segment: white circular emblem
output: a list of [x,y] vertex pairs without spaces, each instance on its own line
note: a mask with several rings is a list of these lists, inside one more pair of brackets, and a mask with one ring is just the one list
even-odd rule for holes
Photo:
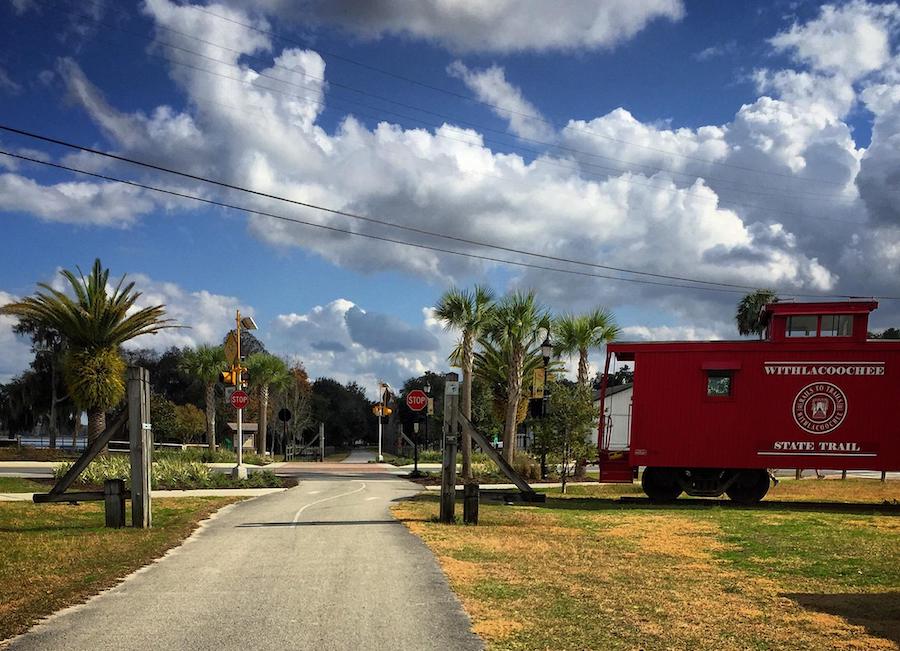
[[793,404],[793,417],[798,426],[805,431],[812,434],[825,434],[834,430],[842,424],[847,412],[847,403],[846,396],[840,388],[832,383],[822,382],[816,382],[806,386],[797,395]]

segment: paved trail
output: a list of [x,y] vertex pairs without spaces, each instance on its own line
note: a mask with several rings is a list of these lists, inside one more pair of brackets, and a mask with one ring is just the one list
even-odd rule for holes
[[158,649],[221,650],[226,649],[407,650],[443,649],[458,651],[482,649],[481,641],[470,631],[469,621],[428,549],[389,514],[390,501],[415,494],[417,486],[388,474],[373,464],[288,464],[279,471],[297,474],[302,483],[296,488],[229,507],[176,552],[82,606],[60,613],[14,642],[11,649],[67,650]]

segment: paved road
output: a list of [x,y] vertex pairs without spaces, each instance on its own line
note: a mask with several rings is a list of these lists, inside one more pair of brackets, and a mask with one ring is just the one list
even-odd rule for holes
[[388,513],[391,501],[414,494],[418,487],[379,470],[374,464],[284,464],[279,473],[295,472],[302,479],[299,487],[229,507],[174,553],[85,604],[58,614],[14,642],[11,649],[86,651],[122,649],[211,650],[237,649],[394,650],[446,649],[456,651],[482,649],[481,641],[470,631],[469,621],[429,550]]
[[367,449],[353,449],[347,457],[341,463],[365,464],[376,459],[376,454],[374,451]]

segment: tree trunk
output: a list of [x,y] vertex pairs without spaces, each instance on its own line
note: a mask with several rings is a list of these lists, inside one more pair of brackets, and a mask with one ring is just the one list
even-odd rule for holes
[[[472,335],[464,335],[463,342],[463,364],[462,368],[463,384],[461,407],[463,415],[471,421],[472,385],[472,373],[474,358]],[[463,427],[461,442],[462,464],[462,475],[464,480],[472,480],[473,476],[471,463],[472,451],[472,442],[470,432]]]
[[563,456],[561,474],[561,493],[566,495],[567,487],[567,483],[568,453],[568,444],[564,444]]
[[[589,371],[588,356],[588,348],[580,348],[579,353],[578,375],[577,379],[579,386],[588,388],[588,375]],[[575,462],[575,469],[574,474],[576,479],[583,479],[586,472],[587,459],[583,457],[579,457]]]
[[504,446],[503,455],[509,463],[513,462],[515,449],[519,402],[521,398],[522,375],[521,368],[521,361],[522,355],[516,349],[511,356],[507,379],[508,385],[503,441]]
[[579,357],[577,381],[580,386],[587,386],[588,380],[588,373],[589,369],[588,360],[588,351],[585,347],[579,350]]
[[59,433],[59,429],[57,389],[56,366],[55,360],[52,356],[50,361],[51,373],[51,388],[50,411],[49,417],[50,421],[49,426],[49,444],[51,450],[57,448],[57,438]]
[[102,409],[93,408],[88,410],[88,421],[87,444],[89,445],[95,441],[106,428],[106,412]]
[[259,387],[259,413],[256,445],[257,449],[257,453],[261,455],[265,454],[267,419],[268,400],[269,388],[267,384]]
[[216,446],[215,423],[215,383],[208,383],[206,387],[205,403],[206,411],[206,429],[208,448],[211,453],[215,452]]

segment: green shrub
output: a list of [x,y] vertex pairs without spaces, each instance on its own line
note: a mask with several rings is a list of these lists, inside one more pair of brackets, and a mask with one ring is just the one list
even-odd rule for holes
[[[250,473],[246,480],[235,480],[228,474],[214,471],[199,461],[183,458],[181,454],[168,451],[157,456],[153,464],[151,474],[151,485],[155,489],[246,488],[258,488],[281,487],[284,482],[271,471],[265,470]],[[130,487],[130,459],[126,456],[101,456],[92,461],[76,480],[76,485],[102,485],[107,479],[123,479]],[[54,470],[54,477],[60,479],[71,466],[71,462],[57,464]]]
[[529,481],[536,480],[540,480],[540,465],[536,460],[526,453],[515,453],[513,460],[513,468],[524,478]]
[[[420,463],[442,463],[443,459],[443,454],[441,450],[419,450],[419,459]],[[472,460],[473,464],[477,463],[492,464],[490,457],[486,453],[478,451],[474,451],[472,455]],[[458,451],[457,456],[457,463],[462,464],[462,455]]]
[[[121,479],[127,482],[130,480],[130,459],[126,456],[111,455],[96,457],[79,476],[75,483],[86,485],[102,485],[107,479]],[[54,478],[59,479],[71,468],[74,462],[64,462],[54,466]]]
[[[209,463],[236,463],[237,457],[236,453],[230,450],[218,449],[212,452],[207,448],[192,447],[181,450],[162,450],[154,452],[154,460],[173,459]],[[266,465],[272,462],[271,456],[258,455],[254,452],[245,452],[243,456],[243,463],[257,465]]]
[[211,470],[205,465],[196,461],[188,461],[165,458],[153,463],[152,474],[152,487],[157,488],[204,488],[210,486]]

